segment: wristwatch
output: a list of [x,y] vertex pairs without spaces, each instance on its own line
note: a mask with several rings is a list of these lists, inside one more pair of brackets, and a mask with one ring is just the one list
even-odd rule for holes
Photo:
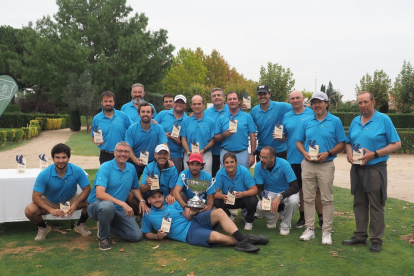
[[379,156],[376,150],[375,152],[374,150],[375,158],[378,158]]
[[332,157],[332,154],[329,150],[328,153],[328,157]]
[[145,202],[145,200],[141,199],[143,200],[138,200],[141,202]]
[[278,193],[277,196],[279,197],[280,201],[283,199],[283,195],[280,193]]

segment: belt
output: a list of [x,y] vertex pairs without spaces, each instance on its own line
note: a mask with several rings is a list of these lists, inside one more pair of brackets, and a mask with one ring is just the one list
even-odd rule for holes
[[101,151],[106,153],[113,154],[114,152],[112,150],[112,152],[104,150],[101,149]]
[[247,149],[236,151],[231,151],[223,147],[220,149],[223,149],[229,152],[232,152],[236,154],[239,153],[246,151]]

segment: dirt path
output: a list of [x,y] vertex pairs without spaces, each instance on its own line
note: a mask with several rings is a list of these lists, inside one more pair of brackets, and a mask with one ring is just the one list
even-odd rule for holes
[[[66,129],[58,130],[42,131],[40,135],[26,144],[14,149],[8,151],[0,152],[0,169],[6,169],[15,168],[15,155],[22,154],[25,156],[28,168],[37,168],[39,164],[38,155],[44,153],[50,157],[50,151],[53,146],[58,143],[64,143],[69,140],[70,136],[76,133]],[[388,164],[388,196],[390,197],[412,202],[414,202],[414,155],[400,155],[391,155]],[[334,160],[336,168],[334,185],[343,188],[350,188],[349,175],[350,165],[346,160],[345,154],[341,154]],[[98,157],[92,157],[72,155],[69,161],[85,169],[92,169],[99,168],[99,162]]]

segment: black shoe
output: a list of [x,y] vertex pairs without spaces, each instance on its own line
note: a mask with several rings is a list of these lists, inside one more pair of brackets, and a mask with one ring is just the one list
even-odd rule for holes
[[246,238],[252,245],[267,245],[265,244],[269,243],[269,239],[266,236],[262,235],[257,236],[252,234],[248,234],[247,233]]
[[302,228],[305,224],[305,219],[303,218],[299,218],[299,219],[294,225],[295,228]]
[[379,253],[381,251],[381,247],[382,245],[378,242],[371,242],[370,251],[370,252],[375,253]]
[[342,241],[342,245],[365,245],[365,246],[367,245],[366,241],[360,241],[355,237],[350,238],[352,239]]
[[239,251],[250,252],[256,252],[260,250],[260,248],[254,245],[252,245],[248,239],[244,239],[243,241],[239,242],[238,241],[235,247],[235,250]]
[[99,248],[102,250],[107,250],[111,249],[111,246],[109,242],[109,239],[105,239],[101,240],[99,244]]

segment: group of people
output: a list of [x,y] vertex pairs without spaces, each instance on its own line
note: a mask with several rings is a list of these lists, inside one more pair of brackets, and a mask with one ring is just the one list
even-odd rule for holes
[[[91,189],[83,170],[69,162],[70,150],[65,144],[58,144],[52,150],[53,164],[39,174],[33,193],[33,203],[26,208],[26,216],[39,227],[36,240],[44,240],[51,228],[42,220],[42,215],[49,213],[58,216],[72,215],[75,210],[82,209],[81,216],[74,230],[84,236],[92,235],[84,223],[89,216],[99,222],[98,233],[101,250],[110,249],[110,233],[115,234],[129,241],[140,241],[143,235],[149,239],[167,238],[202,246],[211,246],[217,243],[228,246],[235,245],[235,250],[255,252],[260,249],[255,245],[268,244],[268,238],[262,235],[243,235],[233,222],[232,210],[241,208],[246,230],[252,230],[255,217],[265,217],[267,228],[275,228],[280,216],[280,235],[289,235],[294,215],[299,208],[300,217],[293,227],[305,229],[299,240],[306,241],[315,238],[315,208],[322,228],[322,244],[332,244],[334,206],[333,202],[334,160],[341,151],[346,150],[348,162],[352,163],[351,176],[351,192],[354,196],[356,231],[351,239],[342,241],[344,245],[366,244],[369,222],[370,252],[380,252],[384,230],[384,206],[386,198],[387,178],[386,163],[390,154],[401,147],[400,139],[389,117],[375,110],[375,101],[371,92],[361,92],[357,98],[361,114],[352,121],[347,137],[340,120],[329,112],[329,99],[325,93],[317,92],[312,95],[309,107],[304,104],[304,97],[300,91],[292,91],[289,96],[290,104],[270,100],[271,92],[266,84],[257,86],[257,96],[260,103],[247,114],[239,93],[229,92],[226,96],[219,87],[211,91],[212,107],[205,110],[204,97],[195,94],[190,101],[192,114],[186,115],[187,99],[182,95],[164,95],[164,111],[157,113],[154,106],[144,101],[145,92],[142,84],[133,84],[131,92],[132,101],[124,105],[119,112],[115,107],[115,95],[108,90],[101,94],[102,111],[93,118],[91,139],[100,149],[100,166]],[[187,206],[187,201],[195,195],[186,187],[186,179],[196,179],[214,183],[202,196],[205,202],[203,209]],[[142,231],[138,226],[134,214],[142,217]],[[219,222],[228,236],[215,231]],[[64,212],[59,208],[63,203],[71,206]],[[256,163],[253,177],[248,169]],[[76,193],[77,183],[82,188],[81,194]]]

